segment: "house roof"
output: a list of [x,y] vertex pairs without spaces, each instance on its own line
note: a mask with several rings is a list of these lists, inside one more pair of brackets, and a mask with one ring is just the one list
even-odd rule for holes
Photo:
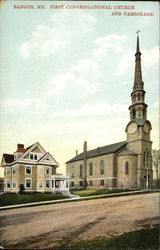
[[[121,141],[123,142],[120,142],[104,146],[96,148],[96,149],[91,150],[87,151],[87,158],[90,158],[100,156],[102,155],[114,153],[119,150],[125,146],[126,146],[126,141]],[[82,154],[79,154],[70,160],[65,163],[68,163],[75,162],[81,160],[83,160],[84,156],[84,153],[80,153]]]
[[14,155],[12,154],[3,154],[4,159],[6,163],[12,163],[14,160]]

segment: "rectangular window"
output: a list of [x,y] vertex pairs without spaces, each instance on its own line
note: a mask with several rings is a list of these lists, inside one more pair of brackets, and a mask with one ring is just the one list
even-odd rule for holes
[[37,154],[34,154],[34,160],[37,160]]
[[74,182],[71,182],[71,187],[74,187]]
[[50,188],[50,180],[46,180],[46,188]]
[[16,188],[16,180],[13,180],[13,188]]
[[9,167],[7,167],[6,175],[9,176],[11,175],[11,168]]
[[43,169],[41,165],[39,168],[39,175],[42,175],[43,173]]
[[93,186],[93,181],[89,181],[89,186]]
[[16,173],[16,167],[13,167],[12,170],[12,174],[15,175]]
[[49,175],[50,171],[50,168],[48,167],[46,167],[46,175]]
[[31,179],[26,179],[26,188],[31,188]]
[[32,167],[30,166],[26,166],[26,174],[32,174]]
[[39,180],[39,188],[43,188],[43,184],[42,180]]
[[104,186],[104,180],[101,180],[100,183],[101,186]]
[[7,188],[10,188],[11,186],[11,180],[7,180]]
[[79,186],[83,186],[83,181],[80,181],[79,184]]
[[30,159],[33,160],[33,153],[30,153]]

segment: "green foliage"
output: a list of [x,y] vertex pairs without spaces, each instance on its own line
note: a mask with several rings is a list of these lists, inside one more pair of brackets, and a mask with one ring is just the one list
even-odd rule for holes
[[24,189],[24,184],[20,184],[19,189],[19,193],[22,195],[24,193],[25,187]]
[[61,199],[67,198],[61,194],[45,193],[41,193],[35,192],[33,193],[25,193],[21,194],[13,193],[4,193],[4,194],[0,196],[0,206],[14,205],[19,204],[31,203],[34,202],[47,201]]
[[118,236],[114,236],[110,238],[101,237],[94,240],[88,241],[78,241],[74,243],[71,243],[67,245],[60,246],[58,249],[73,249],[94,250],[98,249],[121,250],[136,250],[134,249],[141,250],[139,249],[148,250],[158,250],[159,248],[159,227],[157,224],[154,228],[144,229],[127,233]]
[[115,193],[119,193],[128,191],[132,191],[131,190],[125,189],[126,190],[114,189],[90,189],[86,190],[80,190],[72,192],[72,194],[77,195],[81,196],[79,197],[84,197],[98,195],[108,194]]

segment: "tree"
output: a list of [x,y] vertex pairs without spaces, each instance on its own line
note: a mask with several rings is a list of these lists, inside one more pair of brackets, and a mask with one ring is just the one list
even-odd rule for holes
[[24,189],[24,184],[20,184],[19,189],[20,194],[22,195],[24,193],[25,187]]
[[159,182],[160,176],[160,148],[159,150],[155,150],[155,148],[152,152],[153,156],[153,165],[156,173],[157,185],[157,187]]

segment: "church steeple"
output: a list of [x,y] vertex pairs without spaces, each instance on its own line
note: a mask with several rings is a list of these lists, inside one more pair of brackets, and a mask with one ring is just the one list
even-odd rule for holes
[[134,84],[133,90],[139,89],[143,89],[142,73],[141,68],[141,55],[139,41],[139,31],[137,31],[137,44],[135,56],[136,57],[135,62],[135,69]]
[[132,105],[129,107],[130,113],[130,120],[138,120],[142,122],[142,119],[144,122],[147,118],[147,106],[144,101],[145,101],[145,91],[143,90],[143,86],[144,84],[142,80],[141,60],[140,44],[139,39],[139,31],[137,31],[136,51],[135,56],[135,71],[134,80],[133,91],[131,94]]

